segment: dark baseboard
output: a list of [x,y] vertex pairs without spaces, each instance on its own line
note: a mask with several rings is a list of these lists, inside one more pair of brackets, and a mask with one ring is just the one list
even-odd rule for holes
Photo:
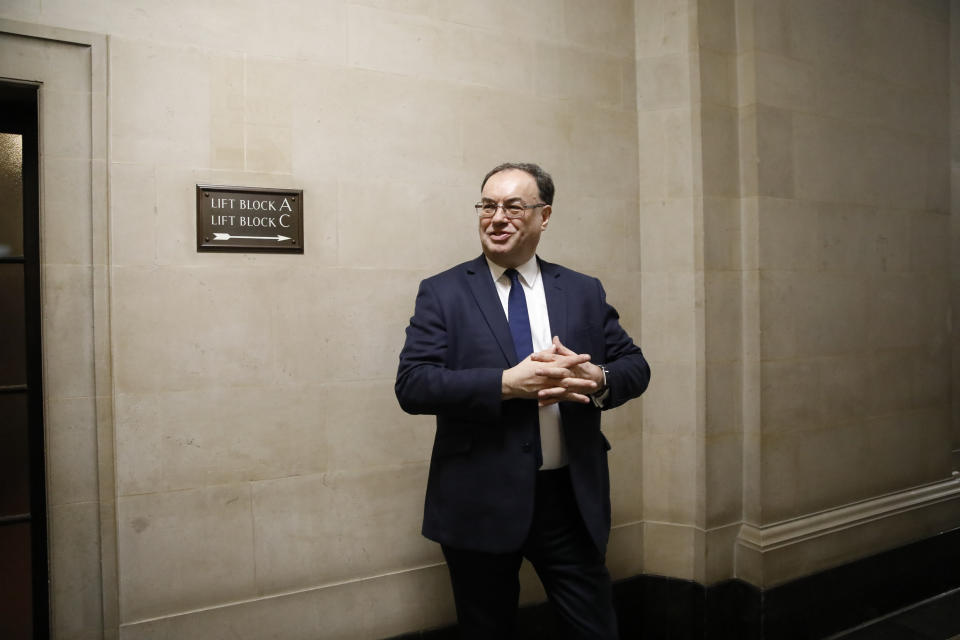
[[[614,596],[622,639],[693,640],[817,640],[877,618],[937,595],[960,587],[960,528],[927,539],[765,590],[736,579],[705,587],[697,582],[652,575],[641,575],[614,583]],[[521,608],[518,620],[518,637],[527,640],[555,640],[558,636],[553,615],[547,603]],[[396,636],[393,640],[455,640],[457,635],[455,626]]]
[[936,536],[788,583],[765,591],[762,600],[764,639],[794,639],[821,638],[901,609],[910,605],[960,587],[960,528]]

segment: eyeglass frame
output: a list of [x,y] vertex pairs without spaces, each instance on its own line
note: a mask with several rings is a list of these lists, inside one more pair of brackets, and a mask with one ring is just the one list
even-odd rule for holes
[[[477,202],[474,206],[480,219],[493,218],[502,207],[505,216],[509,219],[518,219],[524,217],[527,210],[550,206],[548,203],[523,204],[515,203],[511,204],[487,202]],[[489,207],[493,207],[493,212],[489,214],[485,214],[484,209]],[[512,208],[520,208],[520,213],[512,213],[508,210]]]

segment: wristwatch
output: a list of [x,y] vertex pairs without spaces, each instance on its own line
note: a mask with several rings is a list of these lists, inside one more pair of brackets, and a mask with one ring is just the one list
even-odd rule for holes
[[610,389],[608,381],[609,370],[603,365],[598,365],[602,371],[604,380],[602,389],[590,394],[590,398],[593,405],[598,408],[603,408],[605,402],[610,394]]

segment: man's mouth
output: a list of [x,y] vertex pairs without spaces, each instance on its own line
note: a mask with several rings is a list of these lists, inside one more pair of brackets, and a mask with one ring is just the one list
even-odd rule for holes
[[489,236],[493,241],[498,242],[502,242],[509,238],[513,234],[509,232],[501,232],[497,233],[493,232],[488,234],[488,238]]

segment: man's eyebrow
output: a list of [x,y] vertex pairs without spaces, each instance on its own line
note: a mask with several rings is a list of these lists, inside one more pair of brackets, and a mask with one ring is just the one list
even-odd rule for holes
[[[514,202],[518,201],[523,202],[523,198],[520,196],[514,196],[506,198],[502,201],[505,203]],[[481,202],[487,202],[494,203],[497,201],[488,197],[481,197]]]

